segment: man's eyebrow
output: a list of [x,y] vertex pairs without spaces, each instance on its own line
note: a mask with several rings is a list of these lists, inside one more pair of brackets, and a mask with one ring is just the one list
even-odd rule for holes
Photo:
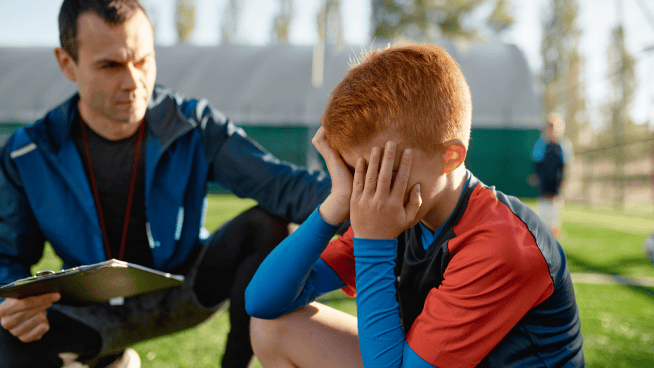
[[124,64],[124,61],[120,61],[115,59],[110,59],[106,58],[108,59],[101,59],[95,62],[94,64],[97,65],[116,64]]
[[130,61],[140,61],[146,59],[146,58],[154,55],[154,52],[148,52],[148,53],[138,57],[130,58],[128,60],[120,59],[105,58],[99,60],[94,63],[96,65],[119,64],[120,65],[128,63]]

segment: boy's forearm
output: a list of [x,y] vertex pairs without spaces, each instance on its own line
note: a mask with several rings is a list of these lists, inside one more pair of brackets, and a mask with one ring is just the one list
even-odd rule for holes
[[267,319],[276,318],[292,311],[299,301],[305,300],[309,302],[315,299],[317,290],[306,283],[313,271],[313,267],[331,238],[338,231],[339,225],[332,225],[325,222],[316,210],[298,229],[278,245],[275,249],[263,262],[252,279],[245,292],[246,309],[251,316]]
[[399,306],[396,297],[395,276],[394,272],[396,255],[397,239],[364,239],[354,238],[354,248],[356,272],[358,324],[360,345],[364,366],[401,367],[405,340],[405,336],[400,319]]

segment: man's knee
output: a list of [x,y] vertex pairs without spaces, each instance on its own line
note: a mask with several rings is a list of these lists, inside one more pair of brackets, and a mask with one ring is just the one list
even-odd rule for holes
[[269,232],[280,233],[280,235],[287,235],[288,229],[288,222],[277,216],[271,214],[259,206],[255,206],[255,207],[248,209],[244,214],[248,222],[256,229],[260,229]]
[[14,367],[18,368],[23,367],[60,367],[62,363],[61,359],[57,356],[56,352],[47,351],[40,349],[42,344],[38,341],[30,343],[24,343],[0,326],[0,367]]

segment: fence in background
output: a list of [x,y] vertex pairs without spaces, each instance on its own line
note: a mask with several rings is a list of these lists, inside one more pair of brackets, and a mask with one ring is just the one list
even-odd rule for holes
[[623,210],[654,213],[654,184],[652,179],[654,172],[654,135],[650,134],[601,147],[575,149],[575,158],[567,171],[564,192],[565,200],[596,207],[611,207]]

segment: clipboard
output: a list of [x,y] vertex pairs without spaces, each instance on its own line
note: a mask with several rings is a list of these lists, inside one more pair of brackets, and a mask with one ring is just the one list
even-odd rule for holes
[[34,276],[18,280],[0,287],[0,298],[22,298],[52,292],[59,292],[61,297],[60,303],[75,305],[91,303],[103,303],[115,298],[122,297],[123,298],[183,285],[184,277],[180,275],[174,275],[127,262],[112,259],[100,263],[56,271],[40,271]]

